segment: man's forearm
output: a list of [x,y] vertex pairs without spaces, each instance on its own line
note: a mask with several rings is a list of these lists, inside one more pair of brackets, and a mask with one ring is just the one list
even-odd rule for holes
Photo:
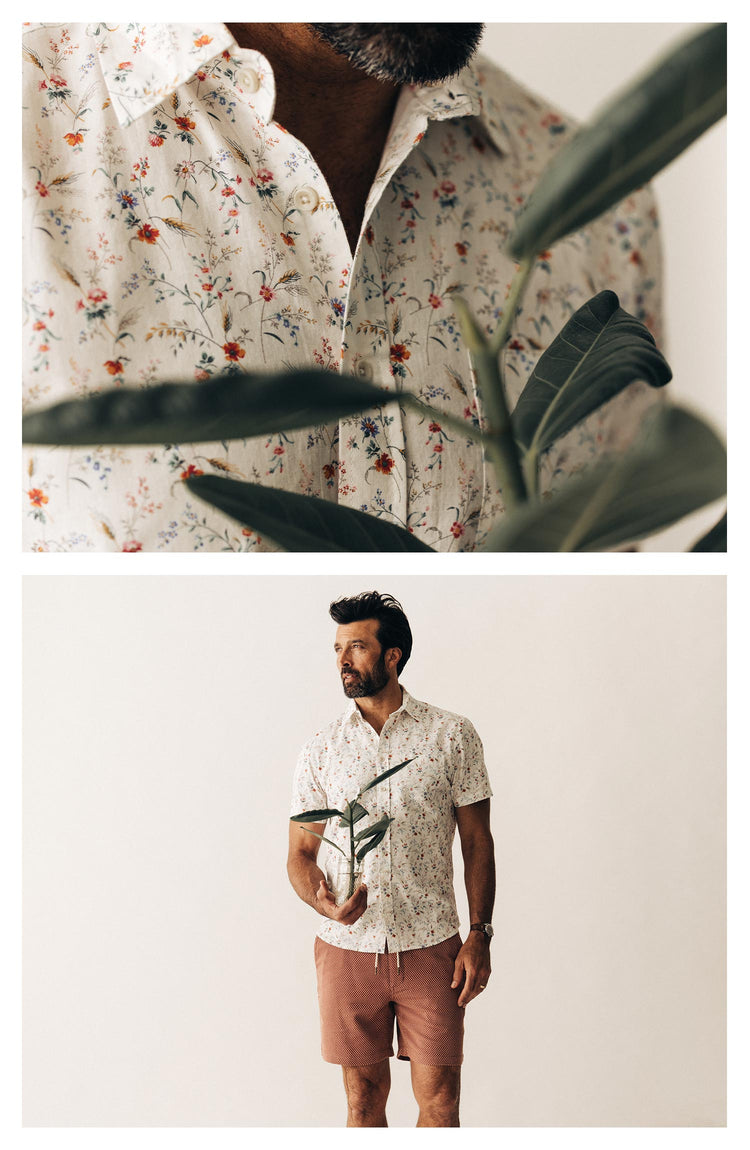
[[325,880],[325,876],[315,860],[308,856],[298,855],[289,860],[287,867],[288,875],[292,886],[299,897],[321,915],[326,915],[318,900],[317,895],[321,882]]
[[491,833],[486,834],[462,845],[464,865],[464,876],[470,915],[470,922],[480,922],[487,923],[491,921],[494,904],[496,879],[495,874],[494,846]]

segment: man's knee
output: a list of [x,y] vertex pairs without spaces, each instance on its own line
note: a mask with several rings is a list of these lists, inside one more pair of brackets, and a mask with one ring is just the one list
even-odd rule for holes
[[382,1064],[373,1067],[343,1068],[343,1073],[348,1105],[351,1116],[359,1124],[366,1124],[383,1113],[387,1101],[390,1085],[389,1069],[387,1063],[384,1068]]
[[414,1083],[416,1099],[420,1109],[420,1124],[439,1126],[458,1126],[460,1095],[460,1072],[451,1068],[442,1068],[439,1072],[424,1080]]

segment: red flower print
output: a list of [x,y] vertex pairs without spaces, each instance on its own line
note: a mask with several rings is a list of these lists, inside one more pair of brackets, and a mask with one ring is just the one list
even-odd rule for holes
[[283,241],[287,246],[294,247],[295,243],[294,239],[291,235],[282,232],[281,237]]
[[635,249],[631,254],[629,258],[631,263],[638,265],[642,264],[642,258],[640,252]]
[[132,540],[130,540],[125,542],[122,548],[122,553],[133,553],[141,551],[143,547],[142,543]]
[[36,321],[33,326],[33,330],[40,331],[45,330],[46,324],[42,321]]
[[273,453],[278,456],[283,455],[285,450],[283,446],[278,445],[274,449]]
[[390,357],[392,361],[400,363],[410,358],[410,353],[404,344],[395,344],[390,347]]
[[236,217],[240,214],[236,208],[232,208],[227,213],[229,217]]
[[211,291],[213,287],[214,286],[210,283],[206,283],[202,284],[202,290],[207,291]]
[[123,365],[121,361],[117,360],[116,361],[108,360],[103,365],[112,376],[122,373],[123,369]]
[[49,79],[52,84],[56,87],[66,87],[66,82],[61,76],[51,75]]
[[440,189],[443,193],[448,194],[452,194],[456,189],[455,185],[449,180],[445,180],[440,184]]
[[392,471],[394,464],[394,460],[388,454],[384,453],[375,460],[375,469],[380,472],[387,475]]
[[150,146],[155,147],[161,147],[164,143],[164,139],[160,135],[156,134],[150,134],[148,139]]
[[429,431],[434,434],[441,431],[441,425],[436,422],[431,422],[429,425]]
[[235,361],[245,357],[245,350],[236,342],[230,342],[223,345],[223,349],[226,360]]
[[524,350],[524,346],[522,342],[517,339],[512,339],[509,344],[509,347],[511,350],[522,351]]
[[268,301],[274,298],[274,293],[268,286],[264,284],[259,288],[259,293],[264,299]]
[[436,453],[442,453],[443,449],[443,445],[441,444],[435,444],[432,450]]
[[151,244],[155,243],[159,235],[159,230],[148,224],[144,224],[137,232],[137,238],[141,241]]
[[211,43],[213,38],[206,34],[202,34],[200,37],[194,40],[194,45],[197,47],[201,47],[207,45]]
[[127,62],[122,62],[118,64],[118,71],[124,71],[128,70],[132,68],[132,62],[126,61]]
[[207,379],[211,377],[208,372],[203,369],[196,369],[194,373],[195,380],[202,381]]
[[39,349],[38,350],[43,353],[49,351],[49,347],[50,346],[45,343],[43,343],[39,345]]
[[203,469],[197,468],[194,464],[190,464],[181,474],[181,479],[184,480],[192,476],[200,476],[204,474]]
[[41,489],[35,488],[28,491],[28,494],[32,505],[40,508],[49,502],[48,498]]
[[458,538],[463,535],[465,530],[464,526],[455,520],[450,529],[452,535],[456,538]]
[[221,196],[227,197],[232,196],[236,194],[236,190],[230,186],[226,186],[228,187],[223,188],[221,192]]
[[462,257],[466,255],[468,250],[468,246],[463,243],[458,242],[454,245],[456,251],[458,255]]
[[256,175],[257,180],[262,184],[270,182],[274,179],[273,174],[270,170],[263,168],[265,169],[259,169]]
[[73,132],[67,132],[63,138],[67,141],[68,145],[72,147],[82,143],[84,138],[82,132],[71,133]]
[[551,259],[551,253],[548,249],[540,253],[537,258],[545,261]]
[[407,199],[402,200],[401,205],[401,209],[409,209],[413,208],[413,202],[407,198]]
[[195,73],[198,80],[202,82],[207,78],[207,74],[204,70],[200,70]]
[[374,239],[374,232],[372,226],[368,225],[364,233],[366,241],[371,247]]
[[435,293],[431,293],[428,298],[429,303],[433,309],[436,309],[443,306],[443,300],[438,296]]
[[107,293],[101,289],[95,289],[87,293],[87,297],[90,302],[95,305],[102,303],[107,299]]
[[47,197],[49,194],[48,188],[39,180],[37,180],[35,185],[35,189],[42,198]]
[[177,116],[174,121],[175,125],[180,129],[184,131],[189,131],[195,129],[195,122],[191,120],[186,116]]
[[334,478],[336,472],[337,466],[336,462],[324,464],[322,469],[323,473],[325,479],[330,480]]

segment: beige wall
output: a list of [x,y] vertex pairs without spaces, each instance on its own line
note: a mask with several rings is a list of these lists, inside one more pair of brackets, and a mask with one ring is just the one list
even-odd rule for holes
[[[727,305],[726,190],[726,120],[711,129],[653,180],[660,213],[665,261],[664,281],[665,353],[674,373],[668,389],[675,401],[686,404],[706,418],[721,434],[726,435],[726,309]],[[522,82],[582,122],[623,85],[628,83],[679,38],[701,27],[698,23],[540,23],[489,23],[482,46],[488,56]],[[713,505],[640,546],[643,551],[686,551],[718,518],[724,509]]]
[[[332,656],[331,598],[375,586],[402,598],[417,642],[402,681],[414,695],[470,716],[483,739],[494,791],[493,822],[499,868],[493,982],[468,1011],[463,1116],[465,1126],[720,1126],[724,1120],[724,579],[720,577],[394,577],[375,567],[365,577],[29,577],[25,578],[24,1065],[26,1124],[67,1126],[334,1126],[343,1124],[340,1072],[320,1060],[312,953],[316,916],[291,893],[284,871],[290,778],[299,745],[343,707]],[[394,1126],[415,1122],[406,1066],[396,1064],[391,1117]]]

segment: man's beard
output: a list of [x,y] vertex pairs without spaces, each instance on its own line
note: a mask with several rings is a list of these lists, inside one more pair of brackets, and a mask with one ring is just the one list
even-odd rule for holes
[[314,23],[310,25],[320,38],[357,68],[382,81],[421,84],[442,81],[462,70],[476,51],[484,30],[483,23],[450,23],[378,24],[352,23],[346,24]]
[[378,693],[387,685],[389,678],[385,665],[384,653],[381,653],[381,657],[370,672],[356,672],[351,669],[348,673],[354,676],[353,681],[347,684],[343,682],[343,671],[342,674],[342,682],[345,695],[350,698],[370,697]]

